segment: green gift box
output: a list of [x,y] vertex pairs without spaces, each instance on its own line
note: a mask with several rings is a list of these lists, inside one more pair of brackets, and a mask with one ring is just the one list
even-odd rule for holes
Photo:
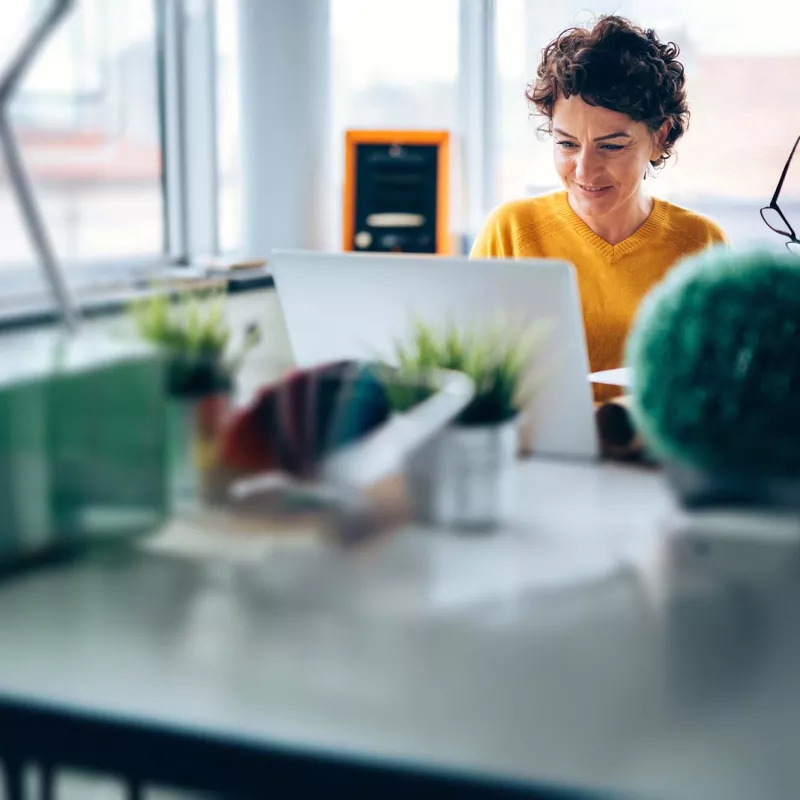
[[141,346],[104,341],[95,336],[80,335],[43,341],[28,352],[15,348],[0,369],[0,563],[9,564],[39,555],[72,549],[102,540],[111,541],[152,531],[164,520],[168,511],[166,432],[165,365],[161,355]]

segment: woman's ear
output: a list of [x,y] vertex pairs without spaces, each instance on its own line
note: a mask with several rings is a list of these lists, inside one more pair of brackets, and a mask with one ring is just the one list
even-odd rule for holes
[[657,161],[663,157],[667,138],[671,129],[670,121],[666,120],[652,136],[651,156],[650,161]]

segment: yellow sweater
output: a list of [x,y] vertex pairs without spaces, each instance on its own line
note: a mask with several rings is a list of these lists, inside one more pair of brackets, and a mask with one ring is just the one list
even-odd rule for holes
[[[622,367],[625,342],[639,303],[652,287],[682,258],[710,246],[726,242],[726,237],[717,225],[705,217],[657,198],[650,216],[638,230],[623,242],[613,246],[592,231],[571,209],[564,191],[542,196],[517,200],[502,205],[489,216],[471,251],[471,258],[529,258],[544,257],[565,260],[575,265],[581,297],[591,371]],[[604,387],[596,387],[595,395],[598,401],[619,393]]]

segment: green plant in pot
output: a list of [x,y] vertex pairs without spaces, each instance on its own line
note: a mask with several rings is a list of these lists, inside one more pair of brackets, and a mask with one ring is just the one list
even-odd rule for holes
[[247,354],[261,339],[257,325],[249,325],[238,351],[230,354],[231,330],[225,316],[225,294],[218,290],[181,291],[175,300],[166,292],[156,292],[144,299],[133,302],[132,313],[138,333],[145,340],[163,351],[167,359],[167,392],[174,397],[195,397],[231,392],[235,377]]
[[627,344],[627,362],[633,371],[632,406],[636,426],[653,454],[664,464],[666,473],[681,503],[688,507],[735,506],[800,509],[800,260],[791,253],[757,250],[737,252],[719,248],[688,258],[645,297]]
[[192,505],[204,494],[203,477],[214,456],[216,441],[226,421],[237,375],[248,353],[261,339],[257,325],[249,325],[237,349],[231,347],[232,333],[225,314],[225,294],[223,290],[181,290],[175,299],[166,291],[157,291],[133,304],[131,312],[138,335],[163,352],[166,359],[166,391],[169,397],[169,422],[172,499],[176,505]]
[[425,522],[469,529],[492,529],[503,523],[513,511],[514,471],[518,441],[518,417],[533,401],[541,374],[538,361],[548,333],[546,324],[523,325],[499,318],[484,324],[461,326],[450,323],[440,330],[421,320],[414,321],[408,338],[396,342],[392,358],[396,371],[387,389],[393,408],[401,413],[432,394],[430,375],[439,369],[465,373],[476,387],[473,398],[444,431],[410,458],[407,470],[409,492],[420,519]]

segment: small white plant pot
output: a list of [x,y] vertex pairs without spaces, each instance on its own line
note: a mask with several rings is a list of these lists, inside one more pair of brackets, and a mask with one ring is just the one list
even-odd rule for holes
[[449,426],[413,454],[407,463],[406,476],[409,498],[417,520],[423,524],[477,531],[496,529],[509,521],[514,514],[515,486],[515,473],[518,439],[518,426],[516,418],[502,424],[487,426]]

